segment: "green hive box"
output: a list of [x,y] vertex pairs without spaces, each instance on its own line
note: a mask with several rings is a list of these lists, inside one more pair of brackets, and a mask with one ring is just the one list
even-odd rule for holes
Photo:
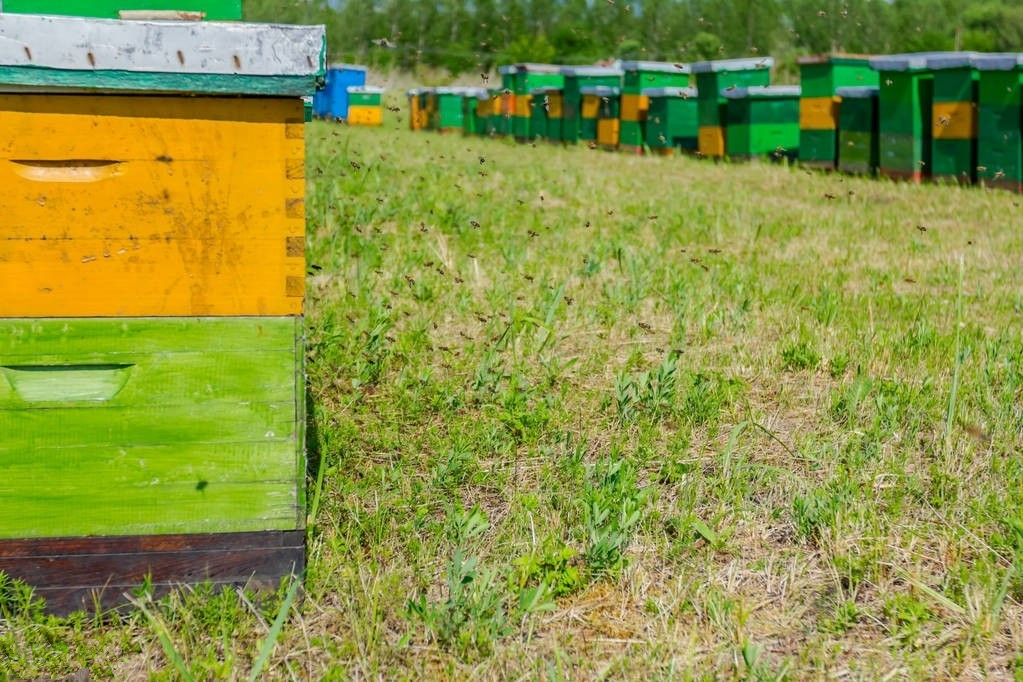
[[723,91],[727,101],[726,155],[735,159],[750,159],[755,157],[784,158],[793,159],[797,157],[800,136],[799,121],[799,104],[801,89],[797,86],[752,86],[739,87]]
[[931,71],[933,80],[933,93],[931,127],[932,179],[971,184],[976,180],[977,166],[977,107],[978,73],[973,65],[973,53],[959,53],[932,57],[927,59],[927,67]]
[[501,89],[498,91],[496,101],[492,102],[491,126],[496,136],[506,136],[513,133],[513,119],[516,108],[516,98],[515,94],[517,67],[513,65],[500,66],[498,70],[501,80]]
[[[0,203],[7,218],[0,254],[0,467],[0,572],[33,585],[53,612],[113,607],[144,583],[160,594],[178,584],[267,585],[303,570],[306,511],[304,331],[305,254],[305,130],[303,101],[325,73],[324,28],[214,22],[138,21],[2,13],[0,25],[0,149],[12,167]],[[34,201],[43,190],[49,202]]]
[[564,78],[564,86],[562,106],[562,140],[568,144],[575,144],[581,139],[594,140],[596,133],[595,127],[596,115],[591,116],[592,128],[587,137],[582,138],[582,125],[583,125],[581,88],[593,86],[621,87],[623,75],[622,69],[614,67],[584,66],[562,67]]
[[978,55],[972,60],[978,72],[978,131],[977,180],[988,186],[1000,187],[1019,192],[1023,190],[1023,151],[1021,147],[1023,124],[1023,54]]
[[873,175],[877,172],[879,160],[878,99],[879,88],[875,86],[838,87],[835,94],[840,98],[837,169],[847,173],[863,175]]
[[439,87],[431,89],[434,103],[429,109],[431,120],[430,128],[443,133],[463,130],[463,109],[462,102],[465,92],[465,88],[451,87]]
[[671,87],[648,89],[642,91],[649,103],[645,127],[645,142],[652,153],[667,155],[674,153],[675,149],[691,152],[697,151],[699,123],[698,112],[698,94],[695,89]]
[[535,141],[546,137],[548,132],[548,114],[550,107],[548,93],[553,92],[558,92],[559,88],[537,87],[530,92],[530,116],[528,120],[528,131],[527,140]]
[[690,64],[646,61],[624,61],[621,65],[623,72],[623,80],[621,100],[621,116],[620,149],[631,152],[642,153],[644,143],[644,125],[647,115],[648,101],[643,93],[644,90],[670,87],[685,88],[690,85]]
[[518,141],[525,141],[531,138],[531,130],[530,119],[532,111],[531,103],[533,90],[540,87],[552,87],[559,88],[563,87],[564,81],[560,66],[546,64],[523,63],[515,65],[514,84],[513,90],[514,96],[514,108],[512,114],[512,133]]
[[933,89],[934,83],[933,75],[927,65],[929,59],[955,53],[912,53],[871,58],[871,66],[879,73],[879,124],[880,146],[879,173],[887,177],[918,182],[931,176],[932,170]]
[[738,87],[765,86],[770,83],[770,71],[774,64],[772,57],[753,59],[737,59],[700,62],[693,65],[692,70],[696,78],[696,84],[699,95],[699,140],[698,151],[702,156],[721,157],[726,153],[725,128],[727,109],[727,101],[722,94],[724,90]]
[[835,168],[837,156],[839,107],[836,92],[839,87],[876,86],[878,81],[877,72],[870,68],[868,56],[816,55],[796,58],[800,71],[800,83],[802,90],[800,105],[800,163],[821,168]]
[[489,92],[482,88],[467,88],[463,90],[462,106],[463,134],[467,136],[481,135],[485,133],[485,118],[478,115],[481,102],[489,102]]
[[0,5],[0,11],[8,13],[65,15],[117,19],[122,11],[181,11],[193,13],[203,13],[206,20],[240,20],[242,16],[242,0],[4,0]]

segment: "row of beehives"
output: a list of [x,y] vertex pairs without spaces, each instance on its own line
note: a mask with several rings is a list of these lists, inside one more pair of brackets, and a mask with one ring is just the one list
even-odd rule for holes
[[654,62],[624,62],[612,67],[564,67],[528,63],[500,68],[501,88],[423,88],[409,91],[410,128],[495,136],[512,136],[521,141],[543,140],[634,152],[669,154],[679,149],[708,157],[796,159],[809,165],[909,179],[944,178],[1022,189],[1023,185],[1023,153],[1021,149],[1021,95],[1023,80],[1023,54],[992,54],[947,52],[878,56],[820,56],[800,58],[801,86],[770,86],[771,58],[727,60],[689,64]]
[[367,85],[367,68],[363,66],[339,63],[330,65],[327,69],[324,84],[307,103],[307,109],[311,109],[307,118],[313,116],[324,119],[342,121],[350,125],[378,126],[382,124],[383,116],[383,88]]

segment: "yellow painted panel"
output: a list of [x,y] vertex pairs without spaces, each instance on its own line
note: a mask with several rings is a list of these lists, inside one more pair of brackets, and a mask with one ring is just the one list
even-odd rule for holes
[[724,156],[725,152],[725,147],[724,128],[716,126],[701,126],[698,131],[698,149],[701,155],[716,157]]
[[834,97],[818,97],[816,98],[801,98],[800,103],[800,129],[805,130],[836,130],[838,125],[840,98]]
[[598,118],[600,103],[600,96],[594,95],[583,95],[581,107],[581,118],[594,119]]
[[350,105],[346,122],[351,125],[378,126],[382,124],[382,107],[378,106]]
[[563,118],[564,107],[563,102],[563,96],[559,94],[548,94],[548,108],[547,112],[549,118]]
[[619,144],[620,126],[620,121],[617,119],[599,119],[597,122],[597,143],[603,146],[615,147]]
[[420,109],[418,101],[418,96],[414,96],[410,98],[409,106],[410,105],[409,123],[411,131],[416,131],[421,129],[421,120]]
[[970,102],[934,102],[932,111],[933,137],[939,139],[972,139],[977,137],[977,115],[975,105]]
[[304,130],[302,100],[217,98],[46,95],[0,95],[0,271],[4,294],[0,299],[0,317],[300,315],[304,290]]
[[532,95],[518,95],[513,97],[515,116],[525,118],[531,118],[531,109],[530,109],[533,97]]
[[621,94],[621,119],[624,121],[644,121],[649,108],[649,99],[646,95],[626,94]]

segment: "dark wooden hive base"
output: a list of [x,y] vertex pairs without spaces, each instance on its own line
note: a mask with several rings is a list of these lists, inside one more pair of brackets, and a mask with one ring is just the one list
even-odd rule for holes
[[0,572],[24,581],[35,588],[37,595],[46,599],[46,612],[63,615],[79,610],[109,609],[127,604],[129,595],[149,578],[155,596],[159,596],[182,584],[210,583],[219,586],[275,587],[282,578],[292,574],[300,575],[304,569],[304,531],[267,531],[266,532],[0,540]]

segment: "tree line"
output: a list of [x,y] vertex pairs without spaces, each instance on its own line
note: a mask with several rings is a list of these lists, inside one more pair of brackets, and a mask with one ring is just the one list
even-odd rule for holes
[[588,64],[611,59],[633,59],[681,62],[771,54],[790,67],[797,55],[825,53],[874,54],[946,50],[1023,51],[1023,0],[794,0],[244,0],[247,20],[327,24],[329,59],[411,71],[421,66],[446,69],[452,74],[488,71],[497,65],[528,61],[568,64]]

